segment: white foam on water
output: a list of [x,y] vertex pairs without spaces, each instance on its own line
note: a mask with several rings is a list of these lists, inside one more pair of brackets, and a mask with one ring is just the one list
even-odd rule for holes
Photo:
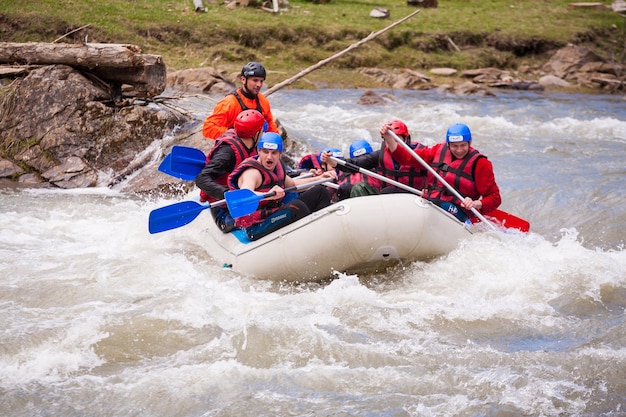
[[503,209],[531,221],[531,234],[479,232],[448,255],[428,262],[406,263],[372,276],[337,275],[334,281],[308,285],[280,285],[237,275],[212,259],[202,244],[208,237],[198,221],[177,229],[152,235],[148,231],[149,211],[181,200],[164,198],[147,201],[106,189],[68,190],[0,189],[0,319],[4,325],[0,338],[0,362],[3,411],[9,415],[149,415],[431,415],[435,416],[512,415],[617,415],[623,410],[626,333],[626,257],[624,253],[623,118],[597,103],[594,111],[573,111],[571,101],[561,101],[551,116],[543,98],[523,95],[520,100],[446,98],[440,101],[425,93],[399,94],[400,102],[383,106],[355,106],[360,92],[346,92],[326,98],[307,91],[298,105],[279,105],[295,98],[282,92],[272,104],[289,131],[305,132],[311,145],[340,145],[344,150],[356,138],[370,139],[376,145],[380,123],[398,117],[429,144],[441,141],[447,125],[461,120],[471,125],[476,147],[491,157],[504,197]]

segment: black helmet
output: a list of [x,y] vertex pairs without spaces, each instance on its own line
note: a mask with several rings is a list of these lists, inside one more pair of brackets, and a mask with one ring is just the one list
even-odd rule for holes
[[264,79],[266,78],[266,71],[262,64],[255,62],[250,62],[242,68],[241,75],[247,78],[250,77],[260,77]]

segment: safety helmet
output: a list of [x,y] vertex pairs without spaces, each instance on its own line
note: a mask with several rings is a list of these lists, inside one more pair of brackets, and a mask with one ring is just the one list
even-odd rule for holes
[[266,77],[266,71],[263,65],[257,62],[248,62],[242,69],[240,75],[246,77],[246,78],[251,77],[259,77],[265,79]]
[[463,142],[471,142],[472,139],[470,130],[468,126],[464,124],[457,123],[449,127],[446,134],[446,143]]
[[265,132],[261,137],[257,145],[257,149],[279,150],[279,152],[283,152],[283,142],[282,137],[278,134],[274,132]]
[[369,142],[363,139],[360,139],[353,142],[350,146],[349,153],[350,151],[350,159],[355,157],[373,152],[372,147]]
[[320,164],[322,163],[321,158],[322,153],[327,152],[331,153],[331,156],[337,158],[341,159],[345,159],[343,153],[340,149],[336,148],[330,148],[330,147],[322,150],[318,155],[318,161]]
[[264,127],[265,120],[261,113],[256,110],[250,109],[241,112],[235,119],[234,126],[237,136],[244,139],[252,138]]
[[393,120],[388,123],[391,125],[391,130],[397,135],[401,135],[405,137],[406,138],[410,138],[408,128],[405,123],[399,120]]

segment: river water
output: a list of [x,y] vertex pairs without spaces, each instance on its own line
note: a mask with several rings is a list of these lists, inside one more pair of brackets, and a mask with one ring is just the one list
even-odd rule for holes
[[[414,138],[430,145],[443,140],[447,126],[458,121],[471,126],[475,146],[492,160],[503,197],[503,210],[531,221],[531,234],[477,234],[446,256],[431,261],[403,264],[383,274],[367,276],[338,275],[333,281],[304,285],[282,285],[240,276],[214,262],[202,245],[208,236],[195,224],[151,236],[147,228],[149,211],[181,200],[165,197],[145,200],[105,188],[63,191],[13,187],[4,183],[0,191],[0,416],[626,416],[626,254],[623,247],[626,234],[626,102],[621,96],[504,92],[489,98],[447,96],[432,92],[378,91],[396,98],[385,106],[357,106],[362,90],[279,91],[270,97],[274,113],[290,134],[308,142],[315,150],[331,144],[347,150],[352,140],[364,138],[376,143],[380,124],[394,117],[406,121]],[[180,102],[202,120],[216,100],[193,97]]]

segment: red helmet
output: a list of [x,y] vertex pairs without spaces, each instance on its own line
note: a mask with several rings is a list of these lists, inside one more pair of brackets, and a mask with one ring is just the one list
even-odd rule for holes
[[399,120],[393,120],[388,123],[391,125],[391,130],[397,135],[402,135],[405,139],[409,137],[409,133],[408,128],[405,123]]
[[264,125],[265,120],[262,114],[256,110],[247,109],[241,112],[235,119],[234,126],[237,136],[244,139],[251,138],[255,136],[257,132],[261,131]]

